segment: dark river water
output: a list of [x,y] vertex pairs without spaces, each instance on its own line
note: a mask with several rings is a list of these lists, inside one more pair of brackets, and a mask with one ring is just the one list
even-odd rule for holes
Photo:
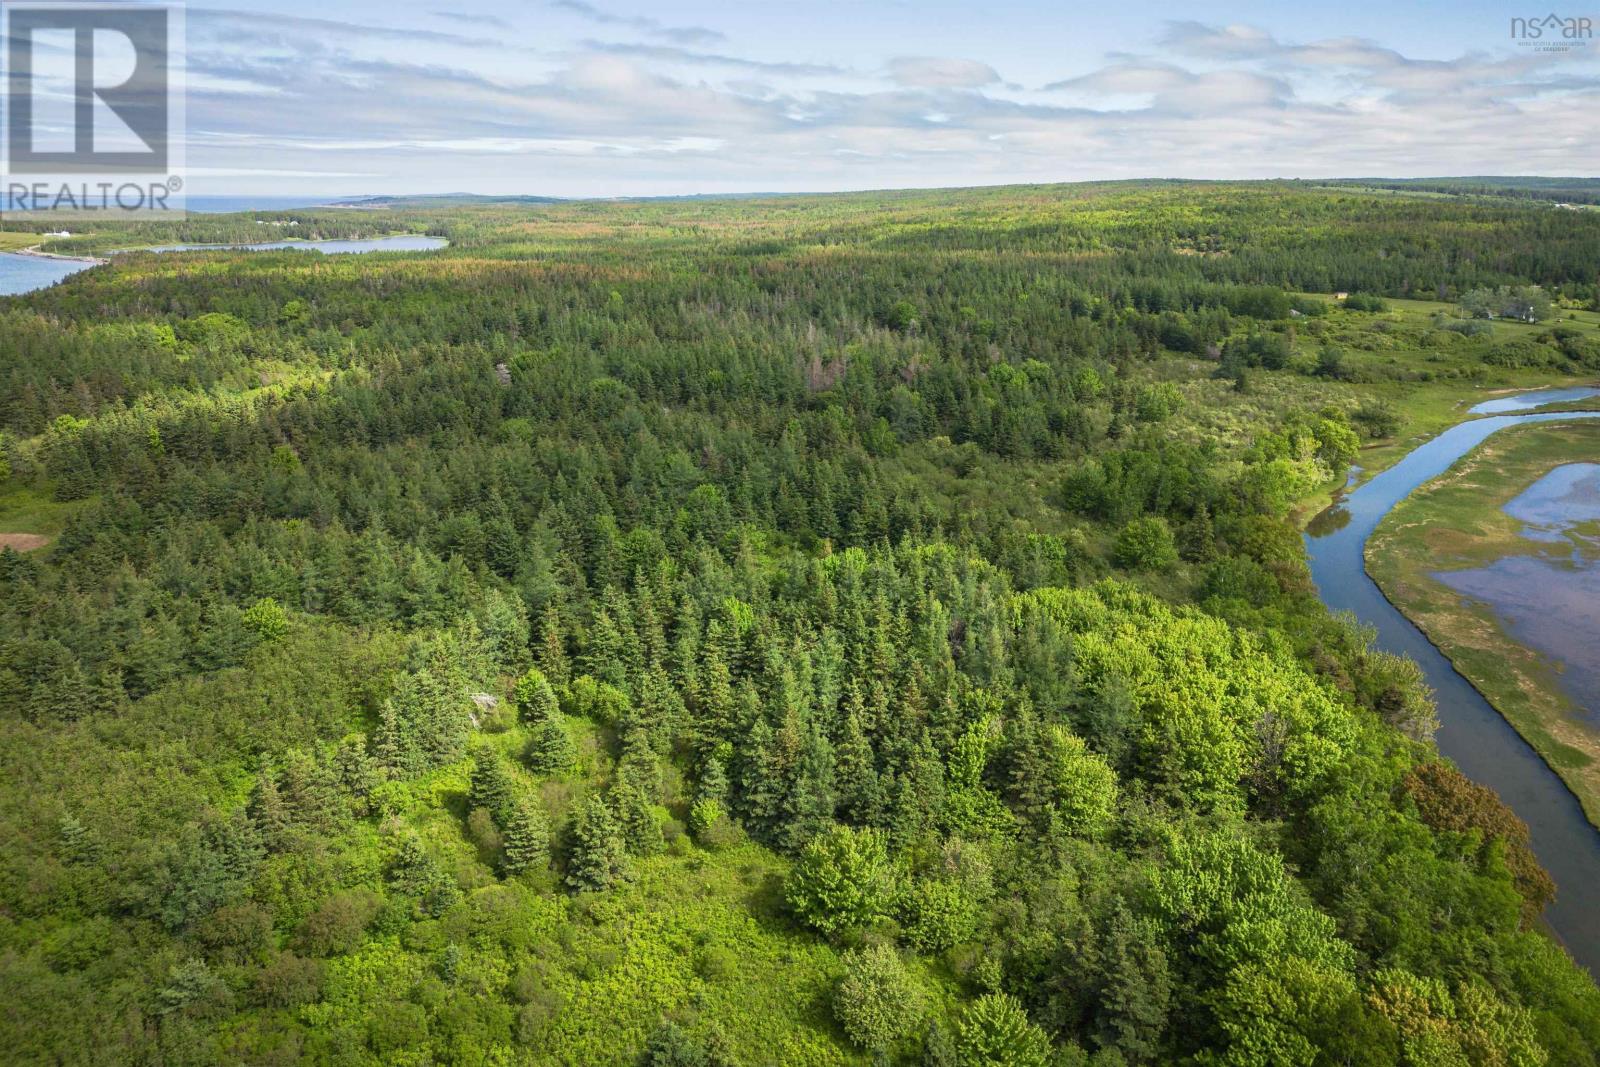
[[1558,885],[1558,897],[1545,912],[1548,922],[1576,961],[1600,975],[1600,832],[1588,823],[1575,797],[1534,751],[1428,640],[1388,601],[1364,570],[1364,548],[1368,538],[1389,509],[1419,486],[1444,472],[1455,461],[1498,430],[1525,423],[1600,417],[1597,413],[1570,412],[1491,416],[1460,423],[1422,445],[1354,491],[1310,524],[1306,540],[1312,575],[1324,602],[1334,611],[1349,611],[1376,630],[1380,648],[1409,656],[1419,664],[1435,693],[1439,715],[1438,748],[1469,777],[1494,789],[1530,827],[1533,850]]

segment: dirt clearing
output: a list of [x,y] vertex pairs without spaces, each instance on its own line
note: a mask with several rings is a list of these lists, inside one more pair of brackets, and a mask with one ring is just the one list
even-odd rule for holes
[[25,552],[43,547],[51,541],[49,537],[34,534],[18,533],[6,533],[0,532],[0,550],[10,548],[20,552]]

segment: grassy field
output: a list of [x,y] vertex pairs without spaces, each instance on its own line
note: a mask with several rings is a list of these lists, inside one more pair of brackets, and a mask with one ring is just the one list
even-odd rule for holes
[[[1349,381],[1317,383],[1320,397],[1337,397],[1352,408],[1359,400],[1384,404],[1397,416],[1398,433],[1366,443],[1359,457],[1357,484],[1388,468],[1423,442],[1465,418],[1470,406],[1504,393],[1594,383],[1594,375],[1575,376],[1553,368],[1497,366],[1484,361],[1485,352],[1494,346],[1535,337],[1561,325],[1600,340],[1600,311],[1560,308],[1552,319],[1536,324],[1496,320],[1486,338],[1470,338],[1434,326],[1437,318],[1458,319],[1459,307],[1440,301],[1389,299],[1387,311],[1371,313],[1337,311],[1304,322],[1297,338],[1298,358],[1310,362],[1320,345],[1332,345],[1345,353]],[[1329,505],[1335,492],[1345,487],[1342,476],[1300,502],[1296,510],[1306,521]],[[1576,410],[1595,406],[1591,401],[1565,406]],[[1299,294],[1306,299],[1332,300],[1316,294]]]
[[0,252],[7,251],[15,251],[39,244],[42,239],[40,235],[30,232],[0,230]]
[[1367,553],[1368,570],[1390,600],[1423,631],[1569,784],[1592,821],[1600,826],[1600,733],[1579,719],[1577,710],[1560,686],[1555,664],[1507,635],[1486,606],[1468,600],[1430,576],[1434,571],[1476,568],[1509,555],[1567,555],[1570,549],[1538,543],[1520,536],[1520,523],[1500,510],[1504,504],[1556,466],[1600,455],[1600,424],[1579,422],[1522,427],[1499,433],[1395,507],[1372,536]]
[[19,551],[29,551],[42,548],[61,532],[75,505],[62,503],[52,500],[48,493],[39,489],[0,483],[0,549],[9,547]]

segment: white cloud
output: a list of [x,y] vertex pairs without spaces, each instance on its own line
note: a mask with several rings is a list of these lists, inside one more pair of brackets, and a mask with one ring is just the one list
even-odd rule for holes
[[997,83],[1000,79],[998,73],[989,65],[974,60],[946,57],[902,56],[891,59],[886,67],[892,80],[901,86],[923,88],[976,88]]
[[787,55],[768,40],[752,55],[733,41],[710,53],[674,43],[697,30],[562,0],[559,6],[583,20],[645,35],[655,42],[542,40],[537,50],[516,40],[474,36],[493,24],[469,17],[451,20],[464,34],[212,10],[190,29],[190,159],[218,173],[248,171],[252,161],[307,174],[390,172],[395,191],[473,188],[569,195],[786,188],[847,188],[1163,175],[1218,177],[1600,171],[1600,150],[1590,128],[1600,93],[1595,54],[1568,61],[1512,52],[1423,59],[1360,37],[1288,42],[1254,27],[1174,23],[1152,38],[1147,54],[1119,54],[1031,90],[1005,83],[993,65],[971,57]]
[[624,27],[679,44],[690,45],[702,45],[724,40],[724,34],[702,26],[672,26],[652,17],[621,15],[605,10],[583,0],[552,0],[551,7],[570,12],[597,24]]

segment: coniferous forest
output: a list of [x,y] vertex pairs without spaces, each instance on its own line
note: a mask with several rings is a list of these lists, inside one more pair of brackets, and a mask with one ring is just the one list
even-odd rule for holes
[[449,238],[435,253],[324,256],[302,251],[125,253],[48,289],[0,301],[0,533],[19,535],[0,555],[0,1046],[15,1064],[1197,1065],[1587,1066],[1600,1062],[1600,991],[1540,923],[1554,889],[1515,814],[1436,755],[1434,706],[1416,668],[1322,606],[1310,582],[1298,525],[1355,462],[1382,465],[1475,392],[1600,376],[1600,215],[1523,196],[1412,196],[1343,185],[1147,183],[749,199],[540,204],[398,202],[383,211],[318,210],[137,225],[46,245],[67,252],[258,235],[254,218],[294,219],[307,237],[416,231]]

